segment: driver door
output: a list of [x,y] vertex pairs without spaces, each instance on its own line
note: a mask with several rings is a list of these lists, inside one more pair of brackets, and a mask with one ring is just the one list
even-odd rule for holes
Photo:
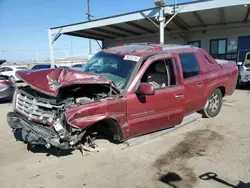
[[[174,58],[170,58],[165,54],[160,54],[149,58],[143,65],[139,71],[127,94],[127,118],[129,126],[129,134],[131,137],[151,132],[158,130],[167,128],[181,123],[183,119],[184,115],[184,88],[180,81],[177,61],[174,60]],[[171,81],[168,80],[164,86],[159,88],[155,88],[155,94],[149,96],[137,94],[136,95],[136,91],[141,82],[147,82],[147,77],[158,73],[153,67],[160,62],[164,62],[165,67],[161,65],[161,69],[166,69],[165,75],[161,75],[164,71],[157,70],[161,72],[159,77],[155,76],[150,76],[150,82],[155,81],[151,79],[158,78],[165,79],[164,76],[168,79],[171,79]]]

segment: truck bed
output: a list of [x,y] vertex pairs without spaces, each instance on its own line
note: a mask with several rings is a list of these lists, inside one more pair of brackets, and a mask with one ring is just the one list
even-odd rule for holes
[[236,62],[232,61],[219,59],[215,59],[218,64],[223,68],[233,68],[236,64]]

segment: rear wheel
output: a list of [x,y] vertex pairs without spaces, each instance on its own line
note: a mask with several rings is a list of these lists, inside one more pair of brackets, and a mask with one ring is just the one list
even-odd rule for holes
[[218,115],[221,109],[222,105],[222,94],[220,90],[221,89],[216,89],[210,96],[207,101],[205,107],[201,110],[201,114],[206,118],[210,118],[214,117]]

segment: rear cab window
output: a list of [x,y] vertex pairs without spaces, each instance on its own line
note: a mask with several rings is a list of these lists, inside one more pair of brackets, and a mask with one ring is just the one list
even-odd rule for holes
[[179,56],[181,62],[183,74],[183,78],[186,79],[190,79],[199,75],[200,75],[200,70],[198,62],[195,54],[193,53],[180,53]]

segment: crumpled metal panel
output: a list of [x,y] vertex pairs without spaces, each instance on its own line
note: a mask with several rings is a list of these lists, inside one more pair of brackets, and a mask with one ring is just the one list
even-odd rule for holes
[[34,70],[25,70],[17,71],[16,73],[18,77],[26,83],[30,85],[33,89],[51,96],[57,96],[60,88],[72,85],[91,84],[106,84],[111,86],[117,90],[118,91],[120,90],[109,80],[105,77],[101,75],[83,72],[74,70],[59,68],[54,68],[56,69]]
[[84,129],[93,124],[102,120],[108,119],[112,119],[116,120],[120,127],[122,131],[123,135],[123,137],[127,137],[128,135],[129,127],[127,123],[126,114],[126,102],[124,98],[122,97],[123,98],[116,97],[118,98],[110,99],[105,99],[101,101],[90,103],[86,105],[82,105],[70,108],[65,113],[66,118],[68,123],[72,126],[76,128]]

